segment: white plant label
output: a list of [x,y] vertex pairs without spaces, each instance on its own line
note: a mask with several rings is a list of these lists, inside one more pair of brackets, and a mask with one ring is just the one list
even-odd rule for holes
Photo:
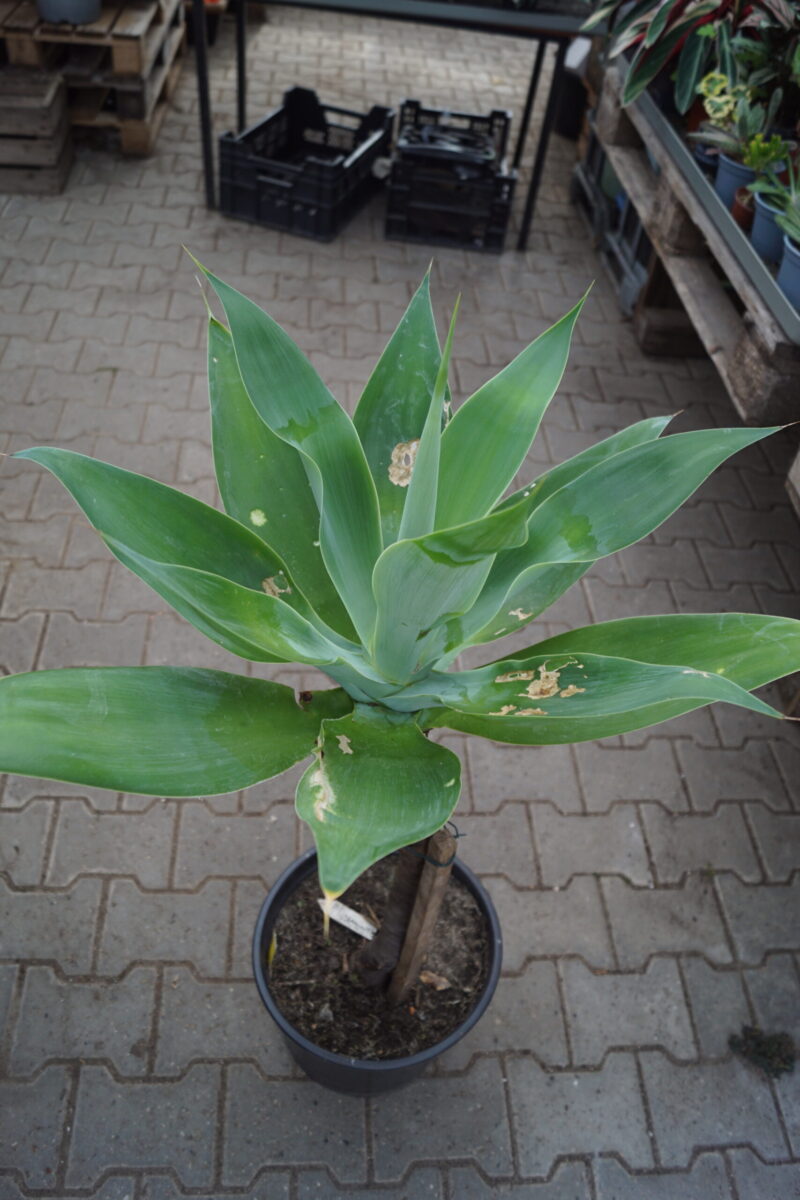
[[[373,923],[356,911],[338,901],[334,901],[327,906],[330,918],[356,934],[368,940],[372,939],[377,931],[376,927]],[[319,898],[318,903],[324,912],[327,904],[323,898]]]

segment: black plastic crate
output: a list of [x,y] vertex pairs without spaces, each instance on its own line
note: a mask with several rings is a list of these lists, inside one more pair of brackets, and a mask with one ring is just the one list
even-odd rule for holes
[[486,116],[427,109],[412,99],[401,106],[400,128],[388,183],[385,233],[390,238],[498,252],[503,249],[516,180],[516,172],[507,168],[504,158],[511,118],[507,111],[496,110]]
[[283,104],[259,123],[240,134],[226,133],[220,137],[220,209],[226,215],[322,240],[330,240],[380,184],[373,174],[374,160],[389,153],[394,111],[377,105],[366,114],[321,103],[313,90],[297,87],[285,92]]

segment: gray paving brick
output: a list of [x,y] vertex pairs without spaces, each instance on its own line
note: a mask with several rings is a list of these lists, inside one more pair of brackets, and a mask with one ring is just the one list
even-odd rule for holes
[[192,1067],[182,1080],[174,1083],[117,1082],[104,1067],[88,1066],[81,1069],[66,1175],[68,1188],[91,1187],[106,1170],[145,1167],[153,1169],[172,1169],[185,1187],[201,1188],[211,1183],[214,1160],[214,1134],[220,1078],[218,1067],[203,1064]]
[[45,618],[44,614],[31,613],[13,620],[0,620],[0,670],[8,674],[15,674],[32,669],[35,659]]
[[502,976],[487,1012],[468,1035],[438,1059],[439,1066],[445,1070],[459,1070],[466,1066],[474,1053],[516,1051],[532,1053],[542,1063],[553,1066],[565,1066],[569,1061],[555,965],[548,961],[530,962],[519,977]]
[[146,888],[163,888],[167,886],[172,837],[175,821],[175,805],[149,800],[151,806],[146,812],[134,814],[97,814],[80,801],[62,801],[59,810],[47,883],[52,886],[66,885],[81,874],[132,875]]
[[[792,1155],[795,1159],[800,1158],[800,1073],[795,1062],[795,1070],[790,1074],[783,1074],[775,1082],[775,1090],[783,1117],[785,1122],[792,1151]],[[765,1155],[764,1157],[783,1157],[783,1155]]]
[[[227,1197],[237,1200],[289,1200],[290,1180],[288,1174],[283,1172],[271,1172],[262,1175],[257,1186],[253,1191],[245,1192],[239,1190],[232,1192],[214,1187],[213,1192],[214,1200],[223,1200]],[[154,1176],[144,1178],[141,1183],[140,1200],[185,1200],[186,1195],[173,1180],[165,1177]]]
[[[773,744],[774,751],[782,776],[785,789],[791,803],[796,810],[800,809],[800,785],[798,781],[800,777],[800,746],[788,743],[777,739]],[[774,808],[784,808],[779,799],[770,805]]]
[[6,776],[2,799],[2,807],[17,809],[24,807],[32,800],[40,798],[54,799],[65,798],[73,799],[81,798],[96,811],[113,811],[117,804],[117,793],[102,789],[62,783],[57,781],[41,780],[26,777]]
[[13,567],[2,603],[2,612],[4,616],[16,617],[30,610],[43,609],[51,612],[60,610],[70,612],[78,619],[97,618],[108,568],[107,562],[95,562],[72,570],[40,568],[24,562],[19,562]]
[[761,872],[740,807],[733,804],[720,805],[714,814],[675,815],[656,805],[642,805],[641,813],[659,883],[679,883],[688,872],[707,872],[711,870],[730,870],[746,881],[759,881]]
[[17,976],[17,969],[15,965],[6,964],[0,966],[0,1044],[2,1044],[5,1029]]
[[49,1059],[109,1059],[119,1074],[129,1076],[143,1075],[146,1069],[155,989],[155,969],[136,967],[120,981],[83,983],[62,980],[48,967],[30,966],[25,977],[10,1055],[11,1072],[30,1076]]
[[509,1176],[512,1172],[511,1147],[500,1063],[492,1059],[478,1059],[463,1076],[443,1078],[427,1077],[417,1082],[412,1091],[390,1094],[375,1100],[373,1107],[374,1162],[376,1178],[381,1181],[399,1180],[408,1167],[417,1160],[439,1161],[449,1158],[471,1159],[488,1175]]
[[0,811],[0,872],[5,873],[10,881],[17,887],[37,884],[40,880],[46,844],[46,837],[53,810],[52,802],[34,799],[25,809]]
[[672,959],[654,958],[642,974],[595,974],[579,960],[565,960],[560,965],[564,988],[565,1009],[569,1023],[573,1063],[590,1066],[601,1063],[607,1050],[614,1047],[645,1045],[659,1045],[676,1058],[695,1058],[695,1049],[689,1017],[676,961]]
[[784,954],[769,956],[760,968],[744,970],[743,974],[753,1005],[757,1022],[762,1029],[770,1032],[785,1031],[791,1034],[796,1044],[800,1046],[800,977],[791,955]]
[[762,805],[747,805],[747,812],[770,879],[777,882],[789,881],[794,870],[800,868],[800,813],[788,814],[779,814],[771,811]]
[[325,1091],[309,1081],[298,1082],[265,1080],[251,1064],[235,1064],[228,1069],[222,1183],[234,1187],[251,1187],[262,1168],[283,1167],[295,1163],[328,1167],[340,1183],[357,1183],[366,1181],[366,1133],[363,1101]]
[[531,1176],[547,1175],[558,1155],[596,1154],[601,1150],[618,1153],[634,1168],[652,1168],[653,1160],[634,1057],[628,1054],[610,1053],[599,1071],[548,1073],[531,1059],[513,1058],[508,1063],[513,1117],[521,1174]]
[[[122,1177],[117,1176],[109,1179],[96,1190],[80,1193],[87,1200],[131,1200],[136,1186],[134,1179],[130,1176]],[[10,1178],[0,1177],[0,1200],[26,1200],[28,1193],[23,1193]],[[51,1191],[46,1194],[51,1198],[55,1194]]]
[[234,1059],[250,1059],[259,1063],[265,1073],[273,1076],[292,1075],[292,1060],[277,1027],[265,1010],[253,981],[208,983],[197,980],[186,967],[173,967],[165,971],[158,1028],[158,1046],[155,1069],[159,1075],[180,1075],[195,1058]]
[[585,1165],[579,1163],[562,1163],[555,1170],[550,1182],[510,1184],[494,1182],[490,1185],[483,1181],[474,1168],[466,1167],[454,1168],[450,1170],[451,1195],[459,1200],[580,1200],[590,1194]]
[[661,1162],[664,1166],[686,1168],[695,1148],[748,1143],[769,1159],[785,1157],[786,1148],[769,1086],[764,1076],[735,1059],[713,1064],[681,1065],[670,1062],[661,1052],[645,1051],[639,1056]]
[[195,893],[145,893],[129,880],[113,880],[110,886],[107,911],[99,958],[99,973],[114,976],[136,961],[192,961],[202,975],[217,977],[224,975],[229,921],[230,884],[220,881],[211,881]]
[[788,808],[787,799],[768,744],[753,739],[740,749],[712,749],[681,741],[675,744],[694,808],[699,811],[709,811],[721,800],[762,800],[772,808]]
[[729,1054],[728,1039],[731,1034],[737,1032],[752,1020],[743,986],[741,974],[738,970],[718,970],[700,958],[692,956],[683,959],[682,965],[701,1054],[707,1057],[723,1057]]
[[251,958],[253,933],[260,909],[268,890],[261,882],[245,880],[236,882],[235,889],[234,912],[234,930],[231,951],[231,974],[237,978],[252,979],[252,969]]
[[554,746],[532,748],[526,747],[504,746],[476,738],[469,742],[469,757],[476,811],[493,811],[505,800],[550,799],[563,811],[581,811],[580,795],[575,770],[568,747]]
[[513,883],[520,887],[536,886],[538,879],[525,804],[510,803],[503,806],[497,813],[479,816],[458,812],[456,822],[460,833],[468,840],[458,842],[460,857],[479,874],[503,874]]
[[764,1163],[749,1149],[737,1149],[729,1152],[728,1156],[731,1163],[739,1200],[792,1200],[800,1195],[800,1163]]
[[384,1188],[360,1190],[355,1194],[348,1186],[343,1188],[334,1183],[326,1173],[321,1171],[304,1172],[298,1176],[297,1187],[297,1200],[351,1200],[356,1194],[359,1200],[441,1200],[444,1195],[442,1178],[439,1169],[422,1167],[411,1171],[406,1181],[396,1188]]
[[527,957],[546,957],[565,954],[579,954],[593,966],[611,968],[614,964],[608,933],[606,929],[596,882],[591,878],[577,877],[562,891],[515,890],[503,879],[491,879],[487,881],[504,933],[504,967],[510,971],[519,971]]
[[95,926],[102,884],[99,880],[81,879],[66,891],[41,893],[29,892],[11,892],[0,880],[0,959],[33,960],[54,960],[66,974],[85,974],[90,967]]
[[576,754],[588,810],[592,812],[603,812],[618,800],[658,800],[671,810],[680,811],[688,807],[669,743],[661,738],[652,738],[640,748],[615,748],[601,744],[585,743],[575,747]]
[[70,1088],[70,1077],[66,1068],[53,1065],[47,1068],[32,1082],[14,1082],[0,1080],[0,1162],[13,1167],[20,1172],[27,1188],[44,1188],[51,1185],[58,1164],[63,1125]]
[[[145,617],[141,615],[128,616],[118,622],[78,621],[69,613],[53,613],[49,621],[38,664],[42,668],[52,668],[64,665],[89,666],[126,666],[138,664],[144,651],[147,627]],[[105,552],[93,534],[80,526],[82,534],[89,540],[88,552],[93,560],[105,557]]]
[[721,875],[716,882],[738,954],[745,963],[759,963],[767,951],[774,950],[794,950],[800,948],[800,878],[796,877],[793,883],[786,885],[779,884],[759,887],[743,884],[733,876]]
[[607,904],[615,948],[622,969],[634,969],[643,965],[652,954],[667,952],[698,951],[717,963],[731,962],[731,954],[712,887],[708,881],[691,875],[680,888],[664,890],[635,889],[621,879],[603,879],[601,884]]
[[227,816],[213,813],[203,804],[183,804],[175,874],[177,887],[194,887],[209,876],[227,875],[260,877],[269,887],[294,856],[296,818],[293,807],[285,804],[275,806],[265,815],[249,815]]
[[731,1200],[732,1195],[726,1176],[724,1163],[718,1155],[703,1154],[698,1157],[689,1171],[664,1173],[654,1175],[629,1173],[621,1164],[610,1159],[599,1159],[594,1167],[598,1200]]
[[543,882],[546,887],[566,885],[574,874],[622,874],[633,883],[646,885],[652,882],[636,807],[626,804],[615,805],[607,814],[563,816],[549,804],[531,805],[534,834],[538,849]]

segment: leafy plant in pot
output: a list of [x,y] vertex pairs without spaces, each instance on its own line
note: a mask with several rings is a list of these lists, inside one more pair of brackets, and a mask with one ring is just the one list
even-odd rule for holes
[[[781,89],[774,90],[767,105],[750,100],[741,87],[735,86],[727,90],[708,88],[704,103],[710,119],[689,137],[706,145],[716,147],[719,152],[719,162],[714,185],[717,193],[728,209],[732,207],[736,190],[751,183],[759,170],[774,162],[787,151],[787,145],[780,137],[767,136],[782,98]],[[714,78],[725,80],[724,76],[717,74]]]
[[800,312],[800,198],[795,194],[794,198],[786,205],[785,210],[776,217],[776,222],[783,234],[783,253],[776,281],[796,309]]
[[757,251],[764,260],[771,263],[779,263],[782,257],[784,232],[778,223],[778,217],[789,209],[796,209],[800,204],[800,173],[795,162],[787,155],[780,176],[774,168],[750,184],[748,190],[755,195],[755,210],[751,240]]
[[[299,696],[279,683],[212,670],[154,667],[49,670],[0,679],[0,769],[147,795],[190,797],[243,789],[312,757],[297,787],[296,806],[316,841],[316,866],[326,908],[370,869],[394,854],[396,864],[379,931],[339,972],[344,995],[365,994],[378,1023],[393,1021],[392,997],[408,943],[417,962],[425,948],[412,939],[419,865],[432,851],[460,796],[459,758],[430,735],[449,729],[512,744],[538,746],[597,739],[639,729],[719,700],[780,717],[749,691],[800,666],[800,622],[780,617],[728,613],[619,619],[548,638],[477,668],[454,669],[460,652],[523,630],[601,558],[632,544],[662,524],[727,457],[774,432],[768,429],[716,429],[663,436],[670,418],[643,419],[509,493],[565,368],[580,303],[451,414],[447,385],[453,326],[441,351],[425,278],[372,374],[351,421],[293,342],[261,309],[207,271],[228,323],[209,318],[209,378],[215,466],[225,513],[138,474],[62,449],[38,447],[17,456],[45,466],[66,486],[113,554],[213,641],[250,662],[314,664],[335,686]],[[489,931],[489,963],[472,1012],[437,1045],[385,1061],[363,1061],[303,1034],[275,1001],[271,987],[284,951],[284,933],[272,934],[315,862],[305,858],[280,880],[265,902],[256,931],[256,971],[265,999],[309,1075],[343,1090],[371,1092],[404,1082],[460,1035],[487,1003],[499,970],[499,932],[489,904],[461,868]],[[319,962],[305,965],[312,982]]]

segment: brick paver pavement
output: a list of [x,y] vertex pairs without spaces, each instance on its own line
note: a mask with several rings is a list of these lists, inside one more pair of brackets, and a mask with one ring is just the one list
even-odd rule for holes
[[[748,1020],[800,1036],[800,741],[794,729],[720,707],[642,733],[583,746],[525,751],[452,736],[465,761],[464,857],[484,874],[501,913],[507,944],[503,982],[482,1024],[410,1091],[370,1103],[329,1095],[297,1074],[257,1000],[248,965],[250,931],[265,889],[304,842],[291,808],[294,773],[240,795],[204,800],[148,800],[33,780],[8,779],[0,807],[0,1200],[24,1196],[170,1200],[187,1195],[273,1200],[787,1200],[800,1195],[800,1072],[773,1083],[729,1055],[726,1037]],[[202,307],[180,242],[268,307],[301,343],[333,388],[351,406],[433,251],[382,240],[379,202],[327,246],[220,219],[203,208],[192,78],[185,77],[153,158],[140,162],[85,147],[64,196],[8,198],[3,208],[0,286],[3,402],[0,451],[51,441],[139,470],[214,500],[205,392]],[[555,143],[529,252],[495,257],[436,251],[434,294],[441,306],[464,293],[456,346],[455,391],[462,397],[570,306],[596,276],[566,377],[529,461],[532,469],[557,461],[633,420],[682,409],[678,429],[733,421],[732,410],[709,363],[643,358],[566,195],[571,147]],[[5,459],[2,468],[1,669],[87,664],[186,663],[242,669],[112,561],[61,488],[33,464]],[[599,565],[537,627],[543,633],[627,613],[740,609],[798,615],[800,531],[780,481],[791,446],[778,437],[726,464],[684,509],[643,544]],[[349,18],[277,10],[251,41],[253,114],[298,81],[355,107],[417,95],[433,103],[477,111],[504,104],[520,111],[532,49],[527,43]],[[213,51],[213,88],[223,127],[234,105],[230,30]],[[280,669],[273,673],[300,688],[310,673]]]

